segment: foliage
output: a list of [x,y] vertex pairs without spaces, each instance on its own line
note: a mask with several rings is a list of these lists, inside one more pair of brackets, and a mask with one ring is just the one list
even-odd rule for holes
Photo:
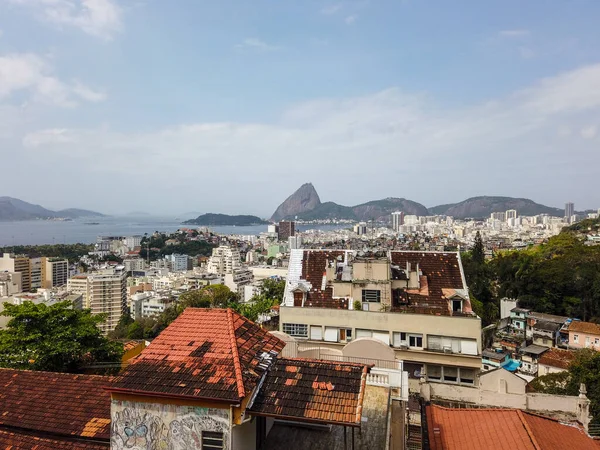
[[285,289],[286,280],[278,279],[271,279],[267,278],[262,281],[261,285],[260,294],[253,297],[246,303],[229,305],[242,315],[252,321],[256,321],[260,315],[268,313],[273,307],[273,306],[280,305],[283,300]]
[[36,245],[30,245],[24,246],[20,245],[8,247],[0,248],[0,253],[8,253],[23,254],[33,258],[44,256],[49,257],[57,257],[67,259],[70,261],[74,261],[94,250],[94,244],[86,244],[78,243],[76,244]]
[[484,326],[496,321],[499,315],[499,309],[495,298],[492,291],[492,286],[493,272],[490,265],[485,261],[485,250],[481,236],[477,231],[474,245],[470,252],[463,253],[461,256],[466,280],[470,290],[472,308],[482,320]]
[[98,362],[112,362],[119,363],[123,352],[122,345],[108,340],[101,333],[97,325],[105,320],[104,315],[92,315],[90,311],[73,309],[71,302],[65,301],[50,306],[28,302],[18,305],[5,303],[2,315],[11,318],[5,330],[0,330],[0,367],[60,372],[81,373],[85,366]]
[[537,391],[543,393],[577,396],[581,384],[585,384],[587,391],[587,397],[591,400],[590,409],[591,414],[593,417],[592,423],[600,423],[600,353],[591,349],[583,349],[578,351],[567,372],[545,375],[538,378],[532,381],[531,386]]
[[[158,234],[150,236],[145,236],[142,240],[141,244],[140,257],[143,259],[147,258],[148,247],[150,247],[150,259],[155,260],[163,256],[175,253],[184,254],[191,256],[210,256],[215,245],[204,241],[185,241],[185,235],[181,234],[177,234],[170,236],[163,234]],[[166,243],[171,237],[178,239],[178,244],[167,245]],[[160,250],[152,250],[152,248]]]
[[354,310],[361,311],[362,309],[362,305],[361,301],[357,300],[355,300],[353,304]]

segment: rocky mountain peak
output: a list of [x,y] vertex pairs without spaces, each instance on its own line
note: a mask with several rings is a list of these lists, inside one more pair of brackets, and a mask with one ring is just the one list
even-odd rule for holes
[[305,183],[282,203],[276,210],[271,218],[272,221],[278,221],[284,218],[292,218],[297,215],[314,209],[321,205],[321,202],[318,194],[312,183]]

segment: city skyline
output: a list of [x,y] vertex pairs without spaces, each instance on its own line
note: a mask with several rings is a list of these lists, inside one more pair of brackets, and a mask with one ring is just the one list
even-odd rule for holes
[[348,205],[392,196],[411,199],[429,207],[481,195],[524,197],[559,208],[572,201],[579,210],[597,209],[600,200],[592,187],[599,163],[600,52],[595,44],[600,36],[595,22],[600,6],[592,1],[579,2],[577,8],[559,4],[504,2],[495,6],[466,2],[463,9],[448,4],[426,5],[414,2],[310,1],[289,5],[232,1],[227,5],[181,2],[176,9],[151,1],[131,4],[113,0],[6,0],[0,6],[0,156],[11,164],[0,182],[0,193],[53,209],[79,207],[112,214],[141,210],[168,215],[194,211],[266,215],[306,180],[315,183],[323,200]]

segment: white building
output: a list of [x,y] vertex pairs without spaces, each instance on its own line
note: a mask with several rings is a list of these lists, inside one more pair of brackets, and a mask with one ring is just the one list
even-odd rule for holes
[[288,245],[289,249],[298,249],[302,248],[302,236],[298,235],[294,235],[296,236],[290,236],[288,239]]
[[165,256],[165,259],[170,262],[170,269],[173,271],[178,272],[190,270],[192,269],[192,262],[189,256],[184,254],[179,254],[175,253],[170,255]]
[[142,236],[140,235],[133,235],[135,236],[131,236],[125,237],[123,241],[124,245],[130,249],[134,249],[135,247],[139,247],[141,244]]
[[125,259],[123,262],[125,269],[126,272],[138,271],[142,271],[145,270],[145,262],[143,259],[139,258],[131,258],[129,259]]
[[[353,230],[357,235],[363,235],[367,234],[367,224],[364,222],[359,222],[358,224],[354,225]],[[290,249],[292,249],[291,246]]]
[[400,226],[404,225],[405,219],[404,212],[400,211],[396,211],[398,212],[393,212],[391,216],[392,220],[392,228],[395,232],[399,232]]
[[17,272],[10,272],[6,271],[4,272],[0,272],[0,297],[6,297],[22,292],[22,282],[21,273]]
[[227,246],[220,246],[212,250],[212,255],[209,259],[207,270],[209,273],[224,274],[230,274],[237,270],[241,267],[241,262],[240,253],[238,249]]
[[514,210],[507,210],[505,213],[505,218],[508,223],[509,219],[515,219],[519,216],[518,215],[517,211],[513,209]]
[[133,320],[137,319],[155,316],[161,314],[168,306],[168,300],[152,291],[148,291],[135,294],[131,296],[130,310]]
[[240,301],[248,301],[245,298],[245,293],[244,286],[251,284],[253,280],[253,275],[251,270],[245,269],[239,269],[231,273],[226,273],[224,276],[224,285],[228,287],[231,291],[240,294]]
[[404,217],[404,225],[412,225],[419,224],[419,217],[416,215],[407,215],[405,216]]

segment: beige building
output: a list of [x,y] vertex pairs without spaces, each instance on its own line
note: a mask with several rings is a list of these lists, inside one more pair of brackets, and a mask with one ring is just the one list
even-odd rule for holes
[[21,288],[23,292],[30,292],[31,288],[31,264],[29,256],[19,255],[15,255],[5,252],[0,260],[0,271],[17,272],[21,274]]
[[42,288],[49,289],[67,285],[68,277],[68,262],[66,259],[56,258],[52,258],[42,257],[41,263]]
[[18,272],[14,272],[2,271],[0,274],[0,297],[6,297],[22,292],[22,274]]
[[208,261],[207,270],[209,273],[213,273],[221,275],[229,273],[232,273],[241,268],[241,259],[239,250],[235,248],[227,246],[220,246],[213,249],[212,254]]
[[280,310],[280,331],[302,340],[327,348],[341,348],[350,341],[362,338],[375,338],[393,348],[397,359],[404,361],[404,367],[414,379],[426,376],[429,381],[470,385],[476,384],[476,375],[481,366],[481,321],[472,311],[459,254],[455,253],[394,251],[360,256],[351,251],[294,250],[291,254],[284,301]]
[[68,291],[74,294],[82,295],[83,299],[83,306],[91,310],[92,314],[103,314],[107,315],[106,321],[100,325],[100,329],[106,333],[114,329],[127,307],[127,290],[126,273],[117,271],[110,270],[110,271],[95,273],[88,275],[78,275],[70,278],[68,282]]

